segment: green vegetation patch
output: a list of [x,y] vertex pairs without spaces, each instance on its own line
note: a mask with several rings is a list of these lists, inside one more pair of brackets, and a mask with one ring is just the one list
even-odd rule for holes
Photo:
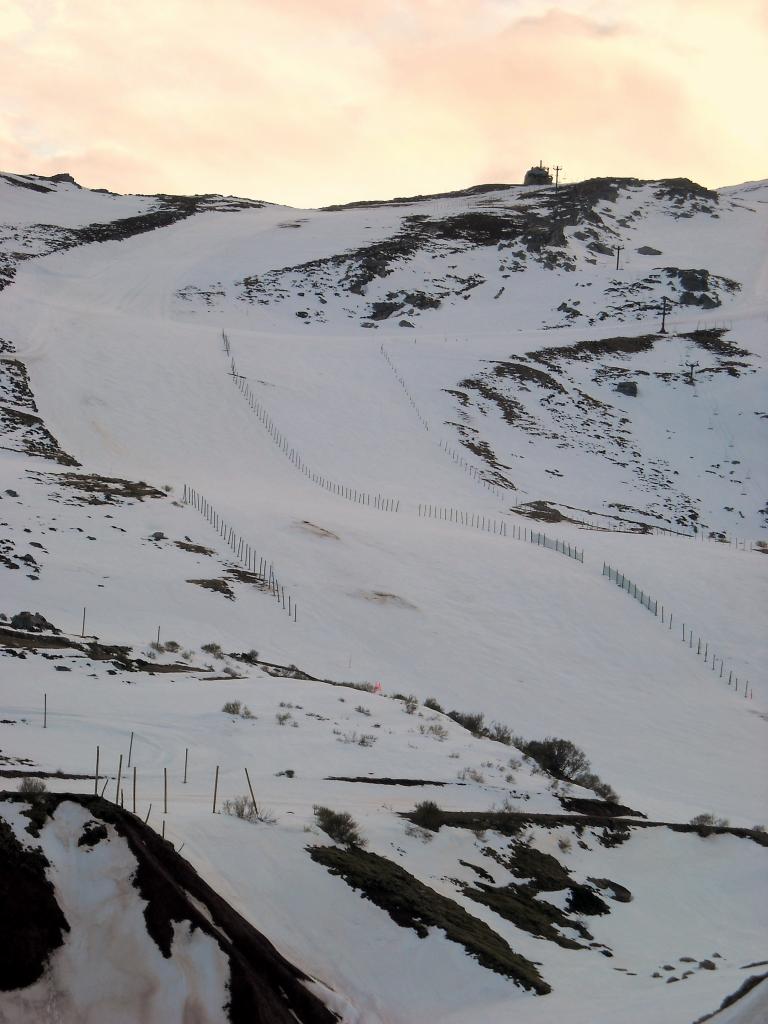
[[467,913],[460,905],[431,889],[401,867],[384,857],[356,848],[342,849],[335,847],[309,847],[308,851],[313,860],[325,866],[332,874],[340,876],[353,888],[362,892],[364,896],[387,913],[401,927],[411,928],[422,938],[427,936],[429,927],[441,928],[448,939],[459,944],[483,966],[509,978],[522,987],[544,995],[552,989],[542,978],[534,964],[512,950],[506,941],[483,922]]

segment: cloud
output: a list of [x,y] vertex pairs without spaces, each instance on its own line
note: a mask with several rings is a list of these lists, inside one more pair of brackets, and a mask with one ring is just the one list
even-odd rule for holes
[[684,174],[714,185],[764,174],[768,145],[758,106],[766,84],[764,7],[754,0],[735,0],[726,11],[718,0],[644,0],[643,5],[613,0],[375,0],[363,5],[346,0],[222,0],[214,6],[198,0],[105,4],[100,0],[7,0],[0,18],[0,61],[4,69],[4,118],[0,123],[0,166],[10,169],[69,170],[85,183],[125,191],[226,191],[307,206],[355,198],[440,190],[475,183],[482,177],[515,181],[538,158],[563,164],[570,179],[604,173],[649,176]]

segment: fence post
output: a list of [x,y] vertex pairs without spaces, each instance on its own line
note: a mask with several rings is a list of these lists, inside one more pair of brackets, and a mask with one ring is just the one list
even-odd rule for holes
[[244,769],[245,773],[247,782],[251,796],[254,807],[254,811],[256,807],[256,802],[254,793],[247,768]]
[[119,764],[116,785],[115,803],[118,804],[119,802],[120,785],[122,770],[123,757],[122,752],[119,756]]
[[212,813],[216,814],[216,806],[218,785],[219,771],[219,767],[217,764],[215,771],[214,791],[213,796],[213,808]]

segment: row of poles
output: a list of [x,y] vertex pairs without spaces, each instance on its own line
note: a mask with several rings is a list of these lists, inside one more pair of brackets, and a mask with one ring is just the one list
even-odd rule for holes
[[[444,441],[439,439],[439,447],[458,465],[483,486],[501,500],[506,500],[507,496],[502,490],[484,478],[478,469]],[[404,378],[392,360],[382,343],[380,347],[380,351],[395,377],[400,384],[420,422],[425,430],[429,431],[430,427],[428,422],[421,412],[406,383]]]
[[418,507],[418,517],[436,519],[457,524],[504,537],[508,536],[556,551],[583,563],[585,553],[574,545],[513,523],[508,526],[507,522],[480,514],[468,513],[458,509],[421,503]]
[[435,519],[459,524],[501,536],[507,536],[507,527],[506,522],[478,513],[469,513],[458,509],[424,503],[418,505],[418,517]]
[[556,538],[552,538],[543,533],[531,531],[530,536],[531,543],[546,547],[582,563],[584,562],[584,553],[583,549],[579,550],[576,546]]
[[183,488],[182,500],[184,504],[192,506],[212,525],[234,553],[235,557],[256,577],[261,585],[271,593],[293,621],[297,622],[297,605],[290,594],[286,595],[285,588],[279,581],[275,573],[273,564],[264,557],[259,555],[220,515],[207,500],[193,488],[185,484]]
[[[131,764],[134,738],[134,732],[131,731],[127,759],[120,752],[115,776],[101,774],[101,762],[100,745],[96,746],[94,781],[94,795],[109,799],[108,787],[113,778],[115,783],[113,803],[125,810],[127,803],[133,815],[137,815],[138,797],[138,777],[137,766]],[[168,768],[163,766],[163,783],[162,814],[167,816],[169,805],[169,781]],[[213,778],[212,813],[216,814],[219,792],[220,766],[216,764]],[[188,782],[189,760],[189,748],[185,748],[183,776],[181,783],[185,786]],[[246,781],[254,806],[257,804],[248,769],[244,768]],[[148,823],[153,806],[150,801],[146,814],[143,819],[144,823]],[[165,838],[165,819],[162,823],[162,837]],[[126,800],[126,788],[128,788],[128,797]]]
[[238,373],[237,366],[231,354],[231,345],[226,332],[222,330],[223,348],[230,360],[230,375],[251,409],[255,414],[277,446],[289,460],[308,480],[330,492],[350,501],[384,511],[398,512],[400,505],[399,499],[371,493],[336,482],[315,471],[307,465],[296,448],[292,447],[287,439],[277,427],[260,401],[253,392],[245,377]]
[[[673,628],[673,613],[666,611],[664,605],[659,606],[658,601],[636,585],[623,574],[606,563],[603,563],[603,574],[637,600],[657,618],[671,632]],[[695,648],[697,656],[703,656],[705,664],[710,665],[711,671],[716,672],[719,664],[719,679],[725,679],[724,659],[709,650],[708,642],[698,637],[694,646],[694,631],[682,623],[682,642],[687,644],[690,650]],[[736,693],[742,692],[745,699],[753,697],[753,691],[748,679],[744,681],[735,676],[733,670],[729,670],[727,677],[727,686],[733,686]]]

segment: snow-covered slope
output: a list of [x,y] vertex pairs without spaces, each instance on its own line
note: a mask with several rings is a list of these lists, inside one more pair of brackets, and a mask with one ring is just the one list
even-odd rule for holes
[[[764,427],[768,188],[761,182],[711,193],[689,183],[600,179],[559,190],[495,186],[446,197],[306,212],[217,197],[113,197],[57,180],[0,176],[1,249],[9,271],[0,300],[1,611],[39,610],[63,635],[2,628],[0,749],[9,776],[41,771],[93,776],[97,744],[112,800],[120,756],[137,767],[137,813],[166,833],[204,878],[303,971],[332,987],[319,994],[349,1021],[552,1021],[694,1021],[738,988],[765,941],[765,849],[752,827],[766,818],[765,561],[760,544],[767,490],[760,432]],[[625,806],[601,820],[574,817],[590,789],[545,775],[507,740],[557,736],[574,741]],[[352,813],[368,841],[367,854],[329,845],[312,811],[316,804]],[[441,821],[435,833],[399,816],[427,798],[446,811],[505,812],[495,818]],[[250,786],[276,822],[246,822],[219,812]],[[632,809],[659,823],[685,823],[702,812],[729,819],[734,833],[645,827]],[[482,713],[493,737],[475,735],[423,701],[431,695],[446,710]],[[51,789],[93,792],[93,778],[49,780]],[[657,334],[662,297],[671,300],[666,335]],[[255,718],[220,711],[231,700],[246,704]],[[423,916],[392,911],[393,891]]]

